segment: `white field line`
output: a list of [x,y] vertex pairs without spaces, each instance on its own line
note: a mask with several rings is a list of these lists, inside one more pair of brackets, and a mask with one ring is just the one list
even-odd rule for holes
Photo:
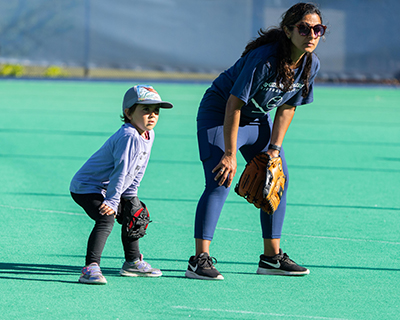
[[[400,245],[400,242],[388,241],[372,240],[364,239],[360,239],[344,238],[338,237],[318,236],[311,235],[291,234],[283,233],[281,234],[287,236],[300,237],[318,239],[336,240],[343,241],[364,242],[380,243],[389,244]],[[216,229],[228,231],[252,233],[260,233],[260,231],[254,231],[237,229],[227,228],[221,228],[217,227]]]
[[271,313],[255,312],[251,311],[233,310],[218,309],[200,308],[194,308],[183,306],[172,306],[172,308],[186,310],[196,311],[217,312],[233,313],[238,314],[260,316],[268,316],[285,317],[283,318],[290,317],[295,318],[312,319],[333,320],[345,320],[347,319],[341,318],[322,317],[316,316],[309,316],[297,315],[281,314]]
[[[343,238],[339,237],[317,236],[312,235],[290,234],[283,233],[282,235],[296,237],[319,239],[334,240],[341,241],[364,242],[385,244],[396,245],[400,245],[400,242],[388,241],[375,240],[361,239]],[[16,210],[34,211],[39,212],[55,213],[71,215],[78,216],[86,216],[86,214],[82,213],[71,212],[51,210],[32,208],[17,207],[6,205],[1,205],[0,203],[0,207]],[[217,227],[216,230],[222,230],[235,232],[248,233],[260,233],[260,231],[244,230],[240,229],[226,228]],[[176,226],[187,227],[192,228],[194,226],[184,224],[180,224]],[[161,222],[153,221],[155,223],[166,224]],[[167,225],[171,223],[166,223]]]
[[284,234],[284,235],[296,237],[314,238],[321,239],[335,240],[344,241],[363,242],[380,243],[385,244],[400,245],[400,242],[388,241],[375,240],[363,239],[356,239],[346,238],[334,237],[318,236],[306,235],[288,234]]
[[84,216],[87,214],[80,213],[68,212],[64,211],[48,210],[43,209],[31,208],[17,207],[6,205],[1,205],[0,203],[0,207],[16,210],[34,211],[39,212],[58,213],[70,215]]

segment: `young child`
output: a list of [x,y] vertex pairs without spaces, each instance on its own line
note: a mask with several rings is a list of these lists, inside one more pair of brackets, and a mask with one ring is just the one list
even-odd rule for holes
[[[123,101],[123,114],[121,118],[125,122],[119,130],[107,140],[103,146],[95,153],[90,158],[75,175],[71,181],[70,188],[71,195],[75,202],[83,208],[90,218],[96,222],[89,237],[87,246],[86,263],[78,282],[88,284],[106,284],[107,282],[100,269],[100,259],[107,239],[112,230],[117,213],[122,215],[124,204],[128,202],[141,203],[137,197],[138,188],[148,163],[151,149],[154,139],[154,128],[158,121],[160,108],[173,108],[171,103],[163,101],[153,87],[145,85],[138,85],[129,89],[125,94]],[[135,239],[122,232],[121,237],[126,260],[119,273],[124,276],[141,276],[158,277],[162,275],[161,271],[152,267],[144,261],[139,249],[139,239]]]

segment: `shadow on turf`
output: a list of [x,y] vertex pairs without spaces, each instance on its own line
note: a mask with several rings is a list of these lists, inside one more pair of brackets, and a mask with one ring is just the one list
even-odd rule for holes
[[[47,264],[12,263],[0,263],[0,280],[14,280],[27,281],[50,282],[55,282],[73,284],[78,284],[78,277],[81,270],[80,266],[59,265]],[[384,268],[358,267],[336,266],[310,265],[305,266],[312,269],[339,269],[356,270],[379,271],[395,271],[400,272],[400,269]],[[185,270],[167,269],[162,269],[163,273],[162,278],[166,278],[189,279],[184,276]],[[112,276],[119,277],[119,275],[115,268],[102,268],[103,274],[108,277]],[[182,262],[187,263],[187,260],[171,259],[153,259],[149,258],[148,261],[159,261]],[[223,271],[224,274],[256,275],[256,272],[241,272]],[[219,264],[243,264],[250,265],[255,263],[232,261],[223,261]],[[54,277],[61,276],[68,276],[71,275],[75,276],[77,280],[69,281],[71,280],[54,279]],[[179,272],[181,275],[164,274],[169,272]],[[109,258],[116,259],[113,257],[107,257]]]
[[[42,282],[52,282],[71,283],[73,284],[78,283],[78,278],[80,274],[82,267],[80,266],[59,265],[49,264],[40,264],[18,263],[0,263],[0,279],[9,280],[37,281]],[[117,274],[115,268],[101,268],[104,275],[112,276]],[[76,281],[63,280],[57,279],[53,279],[53,277],[62,276],[66,275],[72,275],[76,276]]]
[[[313,265],[302,265],[307,268],[311,268],[334,269],[350,269],[359,270],[382,271],[395,271],[400,272],[400,269],[390,268],[363,267],[351,266],[335,266]],[[188,260],[186,259],[156,258],[152,258],[147,256],[145,260],[150,262],[154,261],[165,262],[178,263],[182,263],[187,264]],[[258,261],[254,262],[226,261],[217,260],[218,265],[228,264],[229,265],[250,265],[257,266]],[[186,269],[178,270],[161,268],[163,272],[181,272],[185,273]],[[122,257],[102,256],[102,259],[118,260],[123,261]],[[65,257],[82,258],[84,256],[79,255],[61,255]],[[224,271],[224,273],[247,274],[253,274],[255,273],[237,272]],[[110,274],[115,275],[115,268],[108,268]],[[0,275],[1,273],[1,264],[0,262]],[[56,255],[59,257],[60,255]],[[102,273],[106,274],[105,272]]]
[[[351,266],[333,266],[313,265],[302,265],[307,268],[311,268],[334,269],[364,270],[375,271],[395,271],[400,272],[400,269],[388,268],[363,267]],[[257,262],[249,262],[229,261],[218,261],[219,265],[225,264],[232,265],[253,265],[257,268]],[[164,261],[179,262],[183,262],[187,263],[187,260],[169,259],[146,258],[146,260],[151,261]],[[223,273],[240,274],[247,274],[252,275],[256,273],[251,272],[241,272],[223,271]],[[180,270],[170,270],[162,269],[162,271],[173,271],[175,272]],[[182,272],[186,272],[183,269]]]
[[[51,282],[58,282],[63,283],[78,284],[78,280],[82,267],[80,266],[57,265],[49,264],[40,264],[18,263],[0,263],[0,280],[15,280],[28,281]],[[120,268],[106,268],[102,267],[101,269],[104,276],[110,277],[111,276],[120,277],[118,272]],[[163,277],[168,278],[185,278],[184,274],[185,270],[162,269],[163,272],[182,272],[182,276],[163,274]],[[76,281],[53,279],[53,277],[61,276],[65,276],[67,275],[72,275],[76,276]],[[162,260],[161,258],[156,260]]]
[[[161,277],[170,278],[185,278],[185,276],[171,275],[165,274],[165,272],[178,272],[184,274],[187,269],[168,269],[162,268],[163,276]],[[118,271],[119,271],[118,267],[114,268],[107,268],[101,267],[103,275],[108,276],[119,276]],[[187,260],[169,259],[160,259],[154,258],[156,259],[148,258],[146,257],[145,261],[161,261],[182,262],[187,263]],[[83,267],[66,266],[62,266],[56,265],[55,267],[64,267],[69,270],[74,274],[80,274],[81,268]],[[110,260],[117,260],[123,262],[124,259],[121,257],[101,256],[103,260],[109,259]],[[84,259],[84,256],[80,255],[56,255],[49,255],[54,256],[60,257],[61,256],[75,258],[80,258]],[[0,263],[0,280],[1,276],[4,263]],[[45,268],[52,266],[50,265],[37,265],[35,266],[41,267],[45,266]],[[54,272],[60,271],[55,268]],[[49,269],[46,270],[49,271]]]
[[390,268],[380,268],[370,267],[344,266],[332,266],[314,265],[303,265],[303,266],[311,269],[315,268],[316,269],[338,269],[357,270],[376,271],[395,271],[400,272],[400,269]]

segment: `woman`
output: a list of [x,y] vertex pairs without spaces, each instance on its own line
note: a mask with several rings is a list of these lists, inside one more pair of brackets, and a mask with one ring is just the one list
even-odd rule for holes
[[[259,152],[266,152],[272,157],[282,157],[283,169],[287,179],[280,205],[272,216],[261,211],[260,216],[263,239],[264,251],[260,258],[257,274],[302,275],[308,274],[309,270],[298,265],[280,250],[280,239],[286,208],[286,198],[288,179],[288,172],[282,144],[287,130],[295,113],[296,106],[307,104],[313,102],[313,81],[319,69],[319,60],[313,52],[327,29],[322,23],[321,13],[315,5],[308,3],[298,3],[283,14],[279,28],[259,32],[259,37],[247,45],[240,59],[230,68],[220,75],[206,92],[199,107],[197,121],[199,150],[205,173],[206,187],[197,207],[195,222],[195,235],[196,255],[189,258],[188,268],[185,275],[190,278],[219,280],[224,278],[214,266],[213,259],[209,254],[209,249],[220,213],[229,191],[234,176],[237,170],[236,154],[238,149],[248,163]],[[277,107],[273,124],[268,112]]]

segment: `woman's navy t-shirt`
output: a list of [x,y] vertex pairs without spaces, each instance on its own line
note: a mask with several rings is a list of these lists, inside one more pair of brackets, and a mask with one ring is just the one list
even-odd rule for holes
[[294,70],[294,82],[291,89],[285,93],[278,86],[276,81],[277,71],[277,44],[273,43],[262,46],[251,51],[246,56],[242,57],[230,68],[219,75],[214,81],[211,86],[206,92],[200,104],[197,120],[223,120],[227,101],[230,95],[230,93],[246,103],[241,110],[241,119],[253,120],[262,117],[275,108],[285,104],[296,106],[307,104],[313,102],[313,83],[320,66],[319,60],[315,54],[313,54],[310,78],[309,83],[309,93],[306,98],[302,97],[302,89],[304,85],[300,79],[305,65],[306,60],[304,59],[302,66]]

